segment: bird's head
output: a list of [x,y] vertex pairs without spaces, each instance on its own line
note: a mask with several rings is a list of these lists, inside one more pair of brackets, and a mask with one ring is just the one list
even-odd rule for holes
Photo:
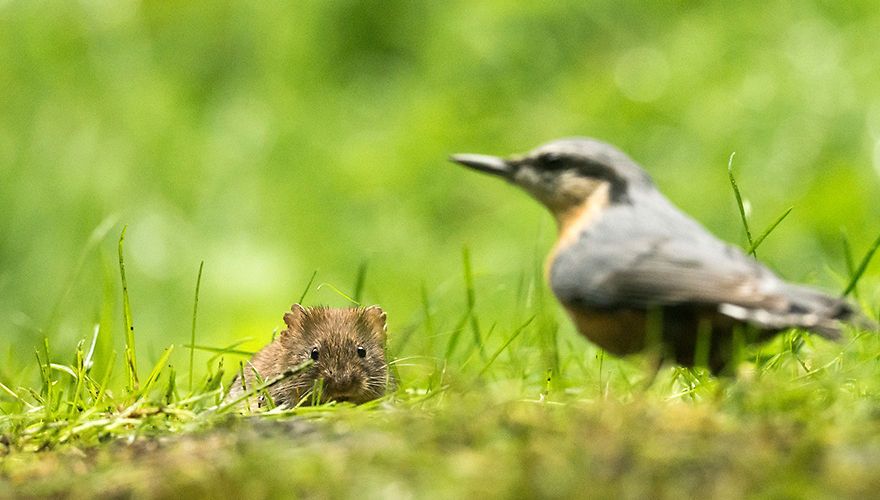
[[650,177],[626,155],[611,145],[590,138],[571,138],[557,140],[540,146],[527,153],[506,158],[479,154],[456,154],[451,157],[452,161],[476,170],[501,177],[521,187],[544,205],[559,218],[569,211],[584,204],[594,193],[603,192],[607,194],[610,202],[627,201],[631,188],[653,186]]

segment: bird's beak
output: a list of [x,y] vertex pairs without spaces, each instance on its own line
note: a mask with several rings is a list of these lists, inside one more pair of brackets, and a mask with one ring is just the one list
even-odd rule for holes
[[476,170],[509,179],[513,176],[514,169],[511,164],[502,158],[488,155],[474,154],[455,154],[450,157],[450,160],[457,163]]

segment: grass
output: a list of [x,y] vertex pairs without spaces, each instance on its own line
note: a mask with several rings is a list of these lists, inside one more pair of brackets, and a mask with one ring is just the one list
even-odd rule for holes
[[[364,406],[328,405],[270,412],[256,417],[235,417],[221,403],[223,366],[208,374],[197,392],[177,396],[171,375],[148,393],[98,397],[88,375],[77,364],[58,371],[72,381],[83,378],[82,408],[63,403],[77,399],[70,384],[53,394],[54,402],[39,395],[17,395],[22,411],[6,413],[2,418],[5,454],[1,467],[4,491],[30,495],[129,495],[169,498],[183,493],[264,498],[279,496],[414,496],[458,497],[463,495],[556,497],[581,495],[638,497],[853,496],[872,494],[880,480],[873,464],[880,455],[877,361],[880,343],[874,335],[861,335],[844,345],[808,340],[793,350],[790,336],[764,349],[775,354],[764,362],[745,364],[737,381],[713,379],[700,370],[666,369],[648,390],[638,388],[643,372],[632,362],[597,357],[582,345],[560,357],[570,365],[548,386],[540,373],[516,373],[525,366],[500,354],[489,369],[458,371],[448,363],[442,385],[429,389],[408,375],[399,393],[388,399]],[[531,322],[520,326],[514,360],[528,352]]]
[[[116,359],[95,360],[100,327],[78,344],[69,363],[62,363],[47,338],[35,353],[42,384],[37,389],[0,385],[3,412],[0,423],[0,495],[172,497],[183,493],[260,498],[284,496],[457,497],[476,494],[494,498],[519,496],[672,497],[703,496],[731,498],[746,496],[829,497],[870,495],[880,486],[880,474],[873,465],[880,457],[880,337],[855,330],[844,344],[831,343],[793,330],[766,345],[747,348],[736,379],[712,378],[703,369],[665,368],[648,388],[644,382],[654,376],[650,360],[610,358],[572,334],[561,335],[551,299],[541,292],[539,266],[522,277],[514,315],[502,318],[480,310],[469,250],[462,253],[464,310],[446,331],[440,317],[452,314],[423,286],[420,318],[389,345],[401,385],[394,394],[364,405],[330,404],[290,409],[275,408],[257,416],[239,416],[235,405],[304,367],[297,367],[274,380],[266,380],[234,401],[224,400],[230,381],[249,352],[229,347],[198,346],[196,328],[203,261],[196,281],[186,390],[169,362],[173,344],[163,351],[144,380],[138,377],[134,327],[125,273],[124,228],[118,244],[126,345],[124,385],[111,384]],[[875,243],[852,271],[846,292],[855,289],[876,249]],[[358,269],[351,301],[359,299],[366,282],[366,262]],[[210,355],[206,370],[196,379],[195,351]],[[754,250],[788,212],[751,244]],[[318,272],[314,272],[300,298],[304,302]],[[104,361],[104,373],[92,373],[97,361]],[[736,196],[745,223],[741,196]],[[484,330],[481,319],[493,325]]]

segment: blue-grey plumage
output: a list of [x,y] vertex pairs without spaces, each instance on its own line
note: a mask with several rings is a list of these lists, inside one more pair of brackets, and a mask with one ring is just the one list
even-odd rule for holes
[[649,341],[645,315],[654,310],[662,317],[661,347],[681,364],[693,365],[699,331],[710,332],[709,368],[720,371],[729,359],[734,330],[745,324],[753,340],[761,340],[790,327],[804,328],[836,340],[844,320],[869,326],[870,322],[845,301],[804,286],[787,283],[739,249],[716,238],[696,221],[683,213],[658,191],[649,175],[623,152],[601,141],[582,137],[552,141],[526,154],[507,158],[469,154],[452,156],[454,162],[504,178],[522,188],[548,208],[556,219],[560,235],[546,262],[549,286],[568,312],[582,334],[613,354],[622,355],[643,350]]

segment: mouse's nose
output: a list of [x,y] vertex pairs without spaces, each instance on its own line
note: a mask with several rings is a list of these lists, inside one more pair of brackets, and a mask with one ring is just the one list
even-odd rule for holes
[[351,372],[338,372],[337,375],[328,381],[330,387],[334,392],[345,393],[351,392],[356,388],[360,381],[360,377],[356,374]]

